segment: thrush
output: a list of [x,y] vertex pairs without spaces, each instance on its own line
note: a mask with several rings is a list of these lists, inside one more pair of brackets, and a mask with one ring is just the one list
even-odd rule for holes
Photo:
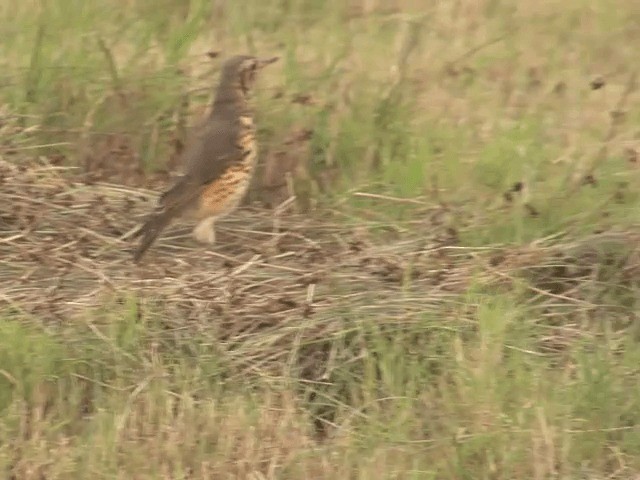
[[184,216],[197,220],[192,236],[200,243],[215,244],[215,222],[233,211],[238,205],[246,192],[255,171],[257,152],[256,132],[250,100],[250,94],[259,69],[274,62],[279,58],[260,59],[246,54],[229,58],[223,64],[210,115],[206,118],[194,138],[185,146],[182,159],[185,166],[184,174],[166,191],[159,198],[158,205],[134,236],[142,236],[133,261],[138,262],[164,229],[177,217]]

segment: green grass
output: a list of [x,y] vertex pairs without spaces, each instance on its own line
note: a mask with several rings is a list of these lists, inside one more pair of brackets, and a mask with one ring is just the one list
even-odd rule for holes
[[[3,331],[2,468],[30,479],[28,471],[40,471],[53,478],[79,478],[88,473],[111,479],[118,472],[150,479],[167,473],[173,478],[204,468],[211,475],[247,475],[252,471],[276,471],[279,478],[313,475],[346,477],[355,474],[368,477],[395,472],[425,478],[473,478],[481,471],[489,478],[523,478],[537,471],[572,478],[582,467],[598,472],[611,471],[611,449],[627,469],[636,469],[640,414],[637,386],[638,348],[631,338],[594,328],[588,331],[592,337],[574,341],[562,354],[540,354],[539,339],[548,334],[547,328],[505,296],[468,295],[465,309],[474,306],[474,313],[443,318],[425,316],[414,323],[377,325],[374,318],[353,319],[352,339],[333,339],[340,360],[342,350],[361,349],[362,357],[347,364],[335,363],[328,384],[303,387],[307,394],[294,394],[288,387],[246,378],[230,380],[206,339],[193,338],[181,349],[153,322],[140,326],[125,305],[111,314],[99,340],[86,327],[74,326],[65,334],[52,335],[19,318],[4,321]],[[315,445],[313,415],[340,427],[328,440]]]
[[[251,365],[252,348],[280,348],[269,332],[256,331],[232,344],[220,342],[212,326],[176,328],[175,310],[159,296],[150,307],[132,291],[76,318],[53,324],[13,305],[0,311],[0,476],[19,479],[122,478],[263,478],[568,479],[635,478],[640,472],[640,354],[637,316],[640,294],[637,245],[601,244],[570,250],[594,232],[633,228],[640,222],[640,169],[629,160],[629,151],[640,152],[640,98],[634,86],[624,95],[637,63],[640,9],[634,2],[599,0],[594,2],[406,1],[396,11],[383,2],[250,0],[245,2],[140,0],[110,2],[9,0],[0,6],[0,156],[25,163],[41,156],[84,168],[102,158],[105,179],[130,166],[149,173],[167,168],[183,122],[202,113],[212,91],[220,61],[207,58],[205,52],[279,54],[282,60],[266,71],[257,88],[257,113],[264,152],[279,148],[289,132],[302,126],[314,130],[303,164],[311,179],[295,178],[298,193],[313,197],[314,213],[339,212],[347,223],[368,225],[382,244],[417,235],[432,221],[453,231],[461,248],[500,246],[509,257],[498,267],[470,258],[466,289],[446,295],[415,291],[407,258],[397,302],[381,303],[378,292],[370,292],[369,306],[344,302],[298,325],[282,325],[282,332],[298,331],[275,375],[264,375],[261,365]],[[565,239],[566,250],[554,266],[544,249],[555,234]],[[313,379],[302,367],[305,356],[321,352]],[[326,339],[306,335],[306,330],[339,324]],[[626,114],[610,135],[610,111],[619,108]],[[333,294],[349,295],[356,286],[335,280]],[[432,255],[433,269],[447,271],[447,260]],[[594,91],[588,83],[601,74],[607,83]],[[323,187],[324,174],[339,171],[328,189]],[[307,106],[291,101],[302,93],[313,98]],[[491,267],[503,274],[485,281]],[[354,196],[355,192],[377,194],[385,198]],[[423,311],[410,310],[424,297]],[[596,182],[582,186],[588,173]],[[509,192],[520,181],[523,191]]]

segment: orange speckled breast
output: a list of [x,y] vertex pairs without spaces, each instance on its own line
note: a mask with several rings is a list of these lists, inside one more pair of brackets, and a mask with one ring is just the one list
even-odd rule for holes
[[197,217],[204,218],[211,216],[216,216],[221,217],[227,215],[236,208],[242,199],[248,188],[254,171],[257,157],[257,151],[253,133],[252,132],[240,139],[245,154],[243,159],[232,165],[217,179],[206,187],[202,193],[198,207]]

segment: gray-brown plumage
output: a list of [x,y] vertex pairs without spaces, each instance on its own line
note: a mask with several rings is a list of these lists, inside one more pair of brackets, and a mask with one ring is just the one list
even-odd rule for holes
[[257,155],[256,134],[248,96],[259,69],[277,60],[277,58],[261,59],[250,56],[234,56],[224,63],[210,115],[205,121],[195,137],[187,145],[183,154],[185,172],[170,189],[160,196],[158,207],[136,234],[142,238],[133,258],[137,263],[166,226],[176,217],[186,215],[199,221],[192,232],[197,241],[211,244],[215,242],[214,221],[235,209],[246,192],[254,172]]

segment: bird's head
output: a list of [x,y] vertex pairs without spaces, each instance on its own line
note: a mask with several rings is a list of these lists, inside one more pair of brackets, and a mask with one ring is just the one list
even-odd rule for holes
[[264,59],[246,55],[238,55],[230,58],[225,61],[222,67],[220,86],[223,88],[230,88],[239,89],[246,95],[250,91],[254,84],[258,73],[264,67],[277,61],[279,57],[265,58]]

